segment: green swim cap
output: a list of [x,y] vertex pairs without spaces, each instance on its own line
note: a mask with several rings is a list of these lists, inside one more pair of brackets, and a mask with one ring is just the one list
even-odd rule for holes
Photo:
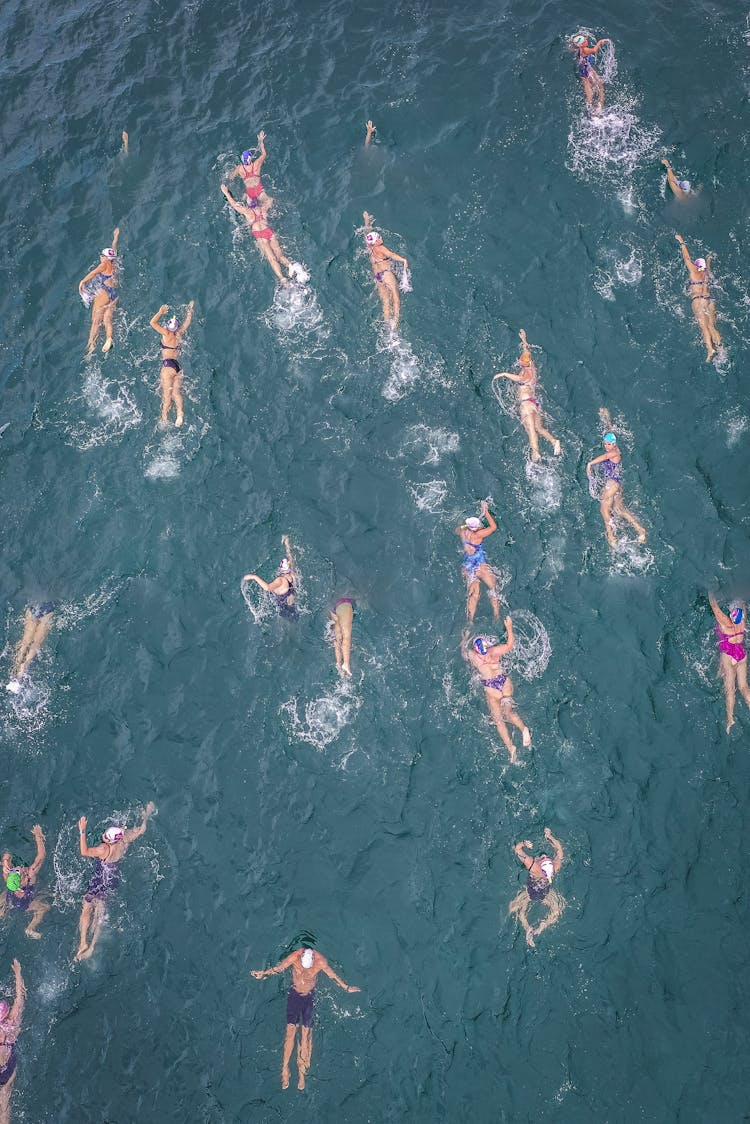
[[12,892],[18,891],[21,887],[21,874],[17,871],[11,871],[6,879],[6,888]]

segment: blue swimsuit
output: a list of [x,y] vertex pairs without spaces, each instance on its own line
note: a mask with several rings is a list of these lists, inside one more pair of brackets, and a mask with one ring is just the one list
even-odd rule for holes
[[472,553],[467,555],[464,559],[462,567],[465,572],[471,577],[475,577],[478,567],[487,562],[483,544],[473,544],[463,537],[461,540],[464,547],[468,546],[472,548]]
[[602,462],[602,466],[605,479],[620,483],[621,481],[621,472],[619,464],[609,459],[607,459]]

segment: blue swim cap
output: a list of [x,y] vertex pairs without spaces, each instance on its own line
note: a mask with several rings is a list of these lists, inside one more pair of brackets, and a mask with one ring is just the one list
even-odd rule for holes
[[479,636],[474,639],[473,644],[475,649],[479,654],[484,655],[486,654],[488,650],[499,642],[497,638],[493,636]]
[[247,165],[255,161],[257,155],[256,150],[252,149],[248,149],[243,152],[241,158],[243,165]]
[[740,606],[736,605],[730,611],[730,615],[731,619],[734,624],[738,624],[742,622],[743,618],[743,611]]
[[609,432],[603,435],[603,442],[608,443],[616,444],[616,437],[613,432]]

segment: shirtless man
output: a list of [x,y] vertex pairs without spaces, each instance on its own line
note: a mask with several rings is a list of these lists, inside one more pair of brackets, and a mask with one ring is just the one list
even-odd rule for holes
[[158,321],[169,309],[169,305],[163,305],[150,321],[150,326],[161,336],[161,368],[160,375],[162,406],[160,420],[162,427],[167,425],[170,406],[174,403],[176,412],[175,427],[183,426],[184,415],[182,389],[183,376],[178,357],[184,334],[188,330],[193,316],[194,301],[190,300],[186,316],[182,325],[174,315],[163,325]]
[[49,904],[36,898],[35,882],[46,855],[45,841],[41,826],[36,824],[32,829],[36,845],[36,856],[31,866],[14,866],[11,852],[5,852],[2,856],[2,874],[6,889],[5,898],[0,903],[0,916],[4,916],[7,911],[16,909],[31,912],[31,918],[25,930],[26,935],[35,939],[40,939],[38,928],[42,918],[49,909]]
[[484,582],[488,589],[488,595],[492,603],[494,619],[499,621],[499,603],[496,588],[497,577],[486,559],[483,543],[484,539],[497,530],[497,524],[485,500],[480,505],[481,515],[487,519],[487,526],[483,526],[482,519],[474,516],[466,518],[455,532],[460,537],[464,552],[462,567],[467,585],[467,619],[473,621],[479,600],[481,588],[480,582]]
[[119,866],[130,844],[145,833],[148,819],[156,810],[154,803],[150,801],[143,811],[141,823],[136,828],[128,829],[118,825],[111,826],[104,831],[101,843],[89,848],[86,838],[87,818],[82,816],[78,821],[79,833],[80,855],[95,859],[95,868],[86,890],[79,925],[79,944],[75,958],[79,961],[90,958],[94,950],[106,913],[106,903],[119,884],[120,879]]
[[[525,932],[527,945],[535,947],[534,938],[558,920],[564,907],[563,900],[552,887],[552,881],[560,869],[564,859],[562,844],[553,835],[549,828],[545,828],[544,835],[554,848],[556,854],[551,858],[544,853],[535,859],[527,854],[525,850],[533,848],[533,843],[529,840],[517,843],[514,848],[516,855],[528,871],[527,881],[524,887],[510,904],[509,912],[517,915]],[[528,911],[534,901],[543,901],[548,912],[546,917],[533,929],[528,922]]]
[[0,1124],[10,1124],[10,1102],[16,1071],[16,1042],[21,1030],[21,1024],[26,995],[26,991],[19,961],[14,958],[12,965],[15,981],[15,995],[12,1007],[4,1000],[0,1001]]
[[359,987],[347,985],[333,970],[325,957],[309,948],[300,948],[273,967],[263,970],[253,970],[250,974],[256,979],[262,979],[270,975],[282,973],[289,967],[292,971],[292,981],[287,1000],[287,1022],[283,1053],[281,1077],[282,1088],[288,1088],[290,1079],[289,1064],[294,1046],[298,1025],[301,1024],[300,1037],[297,1053],[298,1079],[298,1089],[305,1089],[305,1076],[310,1067],[312,1047],[312,1021],[316,979],[321,971],[336,982],[341,988],[350,993],[359,992]]
[[538,438],[543,436],[553,447],[554,455],[559,456],[561,452],[560,442],[542,426],[542,411],[540,402],[536,395],[536,389],[538,372],[528,347],[525,331],[522,329],[519,334],[523,348],[518,361],[519,372],[500,372],[492,379],[507,378],[518,384],[517,397],[521,421],[527,433],[532,453],[532,461],[539,462],[540,456]]
[[493,637],[478,636],[468,645],[468,629],[463,633],[461,650],[463,656],[479,673],[489,711],[498,733],[508,751],[511,763],[517,764],[517,752],[507,727],[508,722],[521,730],[523,747],[528,748],[531,744],[531,732],[514,709],[513,684],[510,678],[502,672],[501,660],[515,645],[511,616],[507,616],[504,621],[507,633],[507,643],[501,644]]

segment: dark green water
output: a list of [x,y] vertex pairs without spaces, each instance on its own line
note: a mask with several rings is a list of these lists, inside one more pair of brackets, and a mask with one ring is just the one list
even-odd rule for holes
[[[705,588],[747,592],[747,393],[743,384],[750,306],[745,275],[748,71],[745,14],[736,6],[605,4],[592,30],[616,41],[607,124],[588,123],[564,39],[594,12],[508,4],[256,5],[242,11],[206,3],[54,6],[4,5],[1,370],[3,577],[7,675],[25,604],[40,598],[62,602],[56,628],[21,697],[0,699],[5,764],[1,845],[30,860],[32,823],[43,823],[51,852],[40,883],[55,904],[35,945],[16,916],[3,921],[6,980],[18,954],[30,989],[14,1104],[18,1121],[326,1122],[735,1121],[747,1119],[746,897],[741,856],[749,782],[746,709],[727,739]],[[454,526],[489,495],[502,523],[487,552],[504,576],[506,600],[532,647],[515,670],[517,705],[535,734],[523,768],[511,769],[458,651],[465,599]],[[360,995],[321,985],[311,1074],[305,1094],[278,1089],[285,984],[247,974],[278,959],[306,931]],[[80,897],[91,870],[77,855],[76,818],[87,813],[92,833],[153,798],[160,813],[131,853],[96,956],[72,968]],[[264,127],[275,229],[313,276],[305,296],[274,297],[273,278],[219,196],[219,180]],[[524,435],[491,393],[490,376],[513,361],[520,326],[538,346],[545,406],[564,447],[562,462],[527,470]],[[506,910],[524,875],[511,844],[528,836],[539,847],[546,824],[565,842],[568,860],[557,883],[568,908],[531,953]],[[582,466],[599,451],[599,407],[613,411],[625,459],[625,496],[649,530],[648,546],[609,553]],[[158,432],[158,353],[148,320],[163,302],[179,308],[194,297],[197,311],[185,357],[188,422],[182,434]],[[75,289],[119,223],[124,273],[114,352],[83,362],[89,320]],[[413,267],[398,344],[386,345],[358,228],[364,208]],[[696,253],[713,251],[726,358],[706,365],[685,295],[675,227]],[[286,531],[300,552],[304,614],[296,627],[248,611],[239,584],[248,569],[270,577]],[[353,684],[339,685],[324,634],[329,603],[340,594],[357,598]],[[660,155],[704,190],[686,214],[665,198]],[[363,122],[374,117],[379,144],[365,152]],[[121,129],[130,130],[131,156],[117,156]],[[490,625],[484,597],[476,623]]]

